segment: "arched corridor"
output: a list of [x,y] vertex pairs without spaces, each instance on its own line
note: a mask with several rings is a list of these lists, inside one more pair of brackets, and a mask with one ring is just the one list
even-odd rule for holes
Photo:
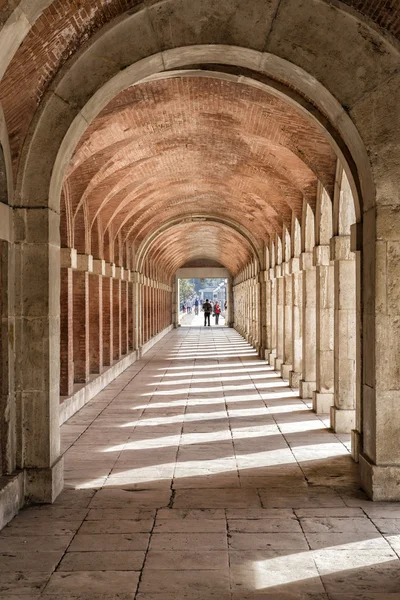
[[[340,589],[341,567],[354,561],[354,580],[378,574],[363,600],[376,600],[395,583],[395,559],[400,496],[400,247],[399,170],[400,161],[399,0],[0,0],[0,524],[4,583],[9,599],[26,592],[15,582],[38,567],[27,551],[57,553],[44,559],[46,588],[28,577],[26,596],[63,598],[62,582],[77,582],[63,594],[72,599],[89,600],[79,586],[95,585],[96,575],[88,575],[99,558],[68,546],[86,530],[109,536],[107,526],[83,524],[110,497],[109,509],[123,511],[139,503],[149,530],[136,532],[141,549],[104,547],[103,565],[116,567],[113,552],[142,552],[129,576],[116,575],[118,600],[179,600],[179,596],[202,600],[226,593],[220,586],[198,594],[189,576],[181,592],[147,584],[148,535],[158,535],[158,521],[177,510],[224,510],[225,555],[230,557],[229,593],[236,596],[302,597],[293,586],[303,584],[307,600],[355,597],[353,591]],[[205,329],[202,316],[180,314],[180,280],[200,280],[224,279],[223,311],[220,324]],[[269,547],[269,535],[301,536],[303,547],[289,553],[299,571],[297,583],[282,576],[281,548]],[[43,523],[45,551],[28,535],[34,515],[55,515],[57,521]],[[232,547],[233,539],[247,537],[268,547]],[[75,559],[88,567],[78,576],[66,549],[81,553]],[[332,537],[320,560],[316,557],[326,528]],[[231,524],[233,510],[249,510],[242,523]],[[91,600],[116,600],[111,592],[97,592]],[[338,564],[323,570],[330,551]],[[79,516],[62,532],[71,511]],[[14,531],[26,526],[25,541]],[[187,544],[203,531],[191,531]],[[98,586],[109,580],[99,573]],[[307,507],[322,511],[307,515]]]
[[[311,409],[311,403],[301,399],[233,329],[180,328],[165,337],[62,427],[66,488],[52,507],[28,507],[0,533],[0,588],[3,597],[56,598],[113,598],[117,589],[122,598],[158,599],[195,598],[309,598],[328,599],[356,597],[360,579],[365,597],[395,598],[399,587],[398,504],[371,503],[359,488],[358,471],[348,451],[349,435],[336,434]],[[17,576],[20,569],[27,570],[23,579]]]

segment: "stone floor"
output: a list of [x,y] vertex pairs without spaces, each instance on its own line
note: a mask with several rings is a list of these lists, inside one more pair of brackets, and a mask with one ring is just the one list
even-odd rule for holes
[[[181,326],[188,327],[197,327],[201,326],[204,327],[204,314],[201,310],[198,315],[194,314],[194,308],[191,313],[187,314],[188,313],[180,313],[180,322]],[[217,327],[225,326],[225,319],[224,314],[226,313],[221,313],[218,326],[215,323],[215,317],[211,316],[210,319],[210,327]]]
[[349,457],[347,436],[336,436],[255,353],[233,329],[182,328],[171,333],[62,427],[67,487],[54,505],[27,508],[0,533],[0,597],[4,600],[134,600],[276,600],[400,599],[400,504],[370,503],[359,489],[356,466]]

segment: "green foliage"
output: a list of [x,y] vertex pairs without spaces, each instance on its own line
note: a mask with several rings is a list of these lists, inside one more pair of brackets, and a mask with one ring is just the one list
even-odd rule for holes
[[195,291],[195,287],[191,280],[185,279],[180,279],[179,282],[179,287],[180,303],[185,302],[194,295]]

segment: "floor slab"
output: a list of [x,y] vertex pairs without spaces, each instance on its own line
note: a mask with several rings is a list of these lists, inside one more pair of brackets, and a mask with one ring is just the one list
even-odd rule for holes
[[400,503],[371,503],[360,489],[357,468],[348,451],[349,436],[334,434],[310,408],[232,328],[182,328],[173,331],[62,427],[62,446],[65,450],[66,488],[53,506],[27,507],[0,533],[0,597],[6,600],[221,600],[400,600]]

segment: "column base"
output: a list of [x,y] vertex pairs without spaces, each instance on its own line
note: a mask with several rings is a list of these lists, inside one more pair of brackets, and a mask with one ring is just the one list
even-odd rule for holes
[[316,386],[316,382],[314,381],[310,381],[300,380],[299,384],[299,388],[300,396],[303,399],[311,399],[315,390]]
[[24,491],[23,472],[19,472],[12,475],[2,477],[2,482],[0,485],[0,530],[15,516],[22,507],[24,503]]
[[292,369],[292,366],[293,365],[284,363],[284,364],[281,365],[281,375],[282,379],[287,380],[289,380],[289,376]]
[[314,391],[313,394],[313,411],[318,414],[330,414],[330,410],[334,402],[334,393],[322,393]]
[[330,418],[331,428],[337,433],[351,433],[352,429],[354,429],[356,420],[356,413],[355,409],[339,409],[335,406],[331,406],[330,413]]
[[289,376],[289,383],[290,387],[295,388],[299,388],[299,386],[301,378],[301,373],[299,373],[295,371],[290,371]]
[[281,358],[275,358],[274,363],[274,370],[280,373],[282,364],[283,364],[283,359]]
[[268,356],[268,363],[272,366],[274,366],[275,362],[276,354],[275,352],[270,352]]
[[351,432],[351,452],[353,460],[358,463],[359,462],[359,458],[362,448],[362,435],[358,430],[354,429]]
[[360,453],[359,458],[361,482],[363,488],[372,501],[400,501],[400,465],[392,466],[379,466],[374,464],[364,455]]
[[64,486],[63,471],[63,458],[61,455],[57,460],[52,467],[46,468],[28,468],[24,470],[25,480],[25,493],[26,501],[32,503],[52,503],[62,491]]

